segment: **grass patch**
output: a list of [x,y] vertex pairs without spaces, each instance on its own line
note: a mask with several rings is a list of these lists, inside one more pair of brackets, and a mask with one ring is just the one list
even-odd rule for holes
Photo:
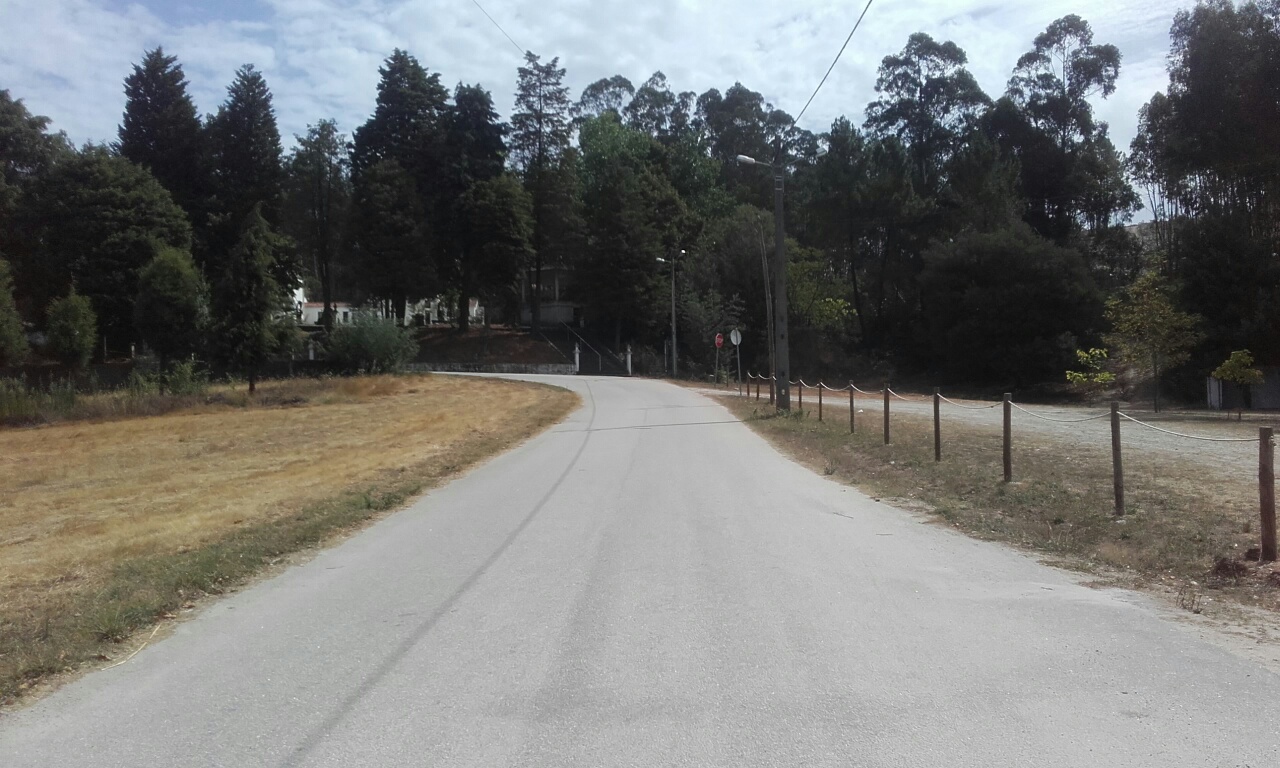
[[578,403],[576,395],[549,387],[504,381],[425,376],[384,377],[271,384],[252,400],[208,404],[160,417],[0,431],[0,645],[0,703],[11,702],[42,680],[128,652],[119,644],[144,627],[173,614],[205,595],[216,595],[247,581],[287,555],[325,542],[399,506],[443,480],[558,421]]
[[1200,463],[1126,450],[1125,461],[1128,515],[1119,523],[1113,517],[1110,443],[1086,446],[1014,435],[1014,483],[1003,484],[1000,428],[943,422],[943,461],[934,462],[932,417],[894,413],[890,445],[884,445],[880,410],[870,408],[858,415],[858,434],[849,435],[847,410],[834,408],[822,424],[812,412],[777,417],[767,404],[730,397],[723,400],[735,414],[791,456],[823,474],[900,505],[925,510],[939,522],[979,538],[1004,542],[1053,557],[1054,561],[1078,569],[1123,574],[1121,580],[1134,586],[1161,585],[1172,587],[1196,581],[1242,603],[1280,610],[1280,591],[1268,579],[1270,567],[1249,566],[1247,575],[1220,562],[1239,562],[1249,548],[1256,547],[1256,487],[1212,471]]

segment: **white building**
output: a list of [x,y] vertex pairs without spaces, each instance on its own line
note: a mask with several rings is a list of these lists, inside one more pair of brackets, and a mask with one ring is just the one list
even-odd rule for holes
[[[455,321],[456,308],[452,302],[446,301],[442,296],[406,304],[404,315],[408,324],[422,324],[426,325],[451,323]],[[297,288],[294,293],[295,317],[300,326],[317,326],[321,324],[324,310],[323,302],[308,301],[303,288]],[[383,317],[384,307],[382,302],[362,307],[346,302],[334,302],[332,306],[335,313],[335,324],[340,325],[352,323],[358,311],[368,311],[379,317]],[[484,323],[485,311],[476,298],[469,301],[470,322],[478,324]]]

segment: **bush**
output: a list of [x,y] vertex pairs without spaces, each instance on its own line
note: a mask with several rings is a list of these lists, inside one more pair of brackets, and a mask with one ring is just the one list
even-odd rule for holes
[[74,409],[77,403],[77,394],[74,384],[69,381],[55,382],[47,393],[27,387],[22,381],[15,379],[0,379],[0,424],[26,424],[48,420],[52,417],[68,414]]
[[336,327],[329,338],[327,346],[330,359],[337,363],[347,372],[384,373],[398,371],[415,356],[418,348],[410,330],[397,327],[393,320],[383,320],[371,313],[361,312],[356,314],[353,324]]
[[76,293],[74,286],[67,296],[50,302],[47,312],[48,351],[67,366],[80,370],[87,366],[97,341],[97,319],[89,299]]
[[145,343],[158,354],[163,368],[170,360],[196,352],[200,340],[200,327],[206,310],[203,305],[204,291],[198,271],[190,255],[179,249],[161,246],[157,255],[140,273],[138,294],[134,304],[134,324]]
[[22,323],[15,304],[9,266],[7,262],[0,258],[0,366],[16,365],[24,361],[28,353],[28,348]]
[[196,362],[192,360],[188,360],[170,366],[162,375],[162,383],[164,388],[168,393],[179,396],[192,395],[202,395],[207,391],[209,384],[208,372],[198,368]]

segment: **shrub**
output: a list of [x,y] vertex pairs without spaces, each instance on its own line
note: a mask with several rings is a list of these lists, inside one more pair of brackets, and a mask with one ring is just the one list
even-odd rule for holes
[[134,323],[144,342],[160,356],[162,369],[170,360],[195,352],[200,340],[200,326],[205,313],[203,304],[204,290],[196,267],[190,255],[184,251],[170,247],[160,247],[157,256],[140,272],[138,294],[134,304]]
[[188,360],[170,366],[162,375],[163,388],[172,395],[202,395],[207,391],[209,384],[208,373],[197,366],[196,361]]
[[50,302],[47,312],[48,351],[62,363],[78,370],[87,366],[96,343],[97,335],[97,319],[89,299],[76,293],[74,286],[67,296]]
[[22,323],[15,304],[9,266],[7,262],[0,258],[0,366],[15,365],[24,361],[28,353],[28,348]]
[[355,316],[352,324],[340,326],[331,333],[327,346],[330,358],[348,372],[383,373],[398,371],[416,355],[417,344],[410,330],[397,327],[393,320],[384,320],[371,313],[361,312]]

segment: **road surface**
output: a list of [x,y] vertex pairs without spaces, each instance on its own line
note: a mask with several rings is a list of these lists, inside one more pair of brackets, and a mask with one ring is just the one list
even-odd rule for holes
[[121,667],[94,673],[0,722],[0,766],[94,766],[911,766],[1262,766],[1280,755],[1280,676],[1201,641],[1133,593],[1087,589],[1070,576],[993,544],[974,541],[880,504],[787,461],[710,399],[678,387],[639,379],[548,378],[583,393],[584,406],[567,421],[304,564],[219,602]]

